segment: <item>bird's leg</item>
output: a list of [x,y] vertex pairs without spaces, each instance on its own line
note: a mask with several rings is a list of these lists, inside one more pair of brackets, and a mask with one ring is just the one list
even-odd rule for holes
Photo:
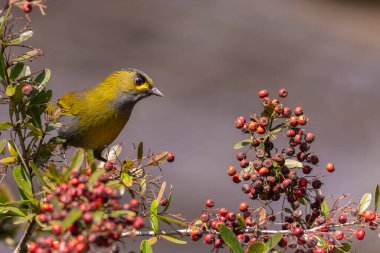
[[101,149],[94,150],[94,157],[100,161],[104,162],[108,162],[107,161],[106,159],[102,157],[102,153],[104,149],[105,148],[101,148]]

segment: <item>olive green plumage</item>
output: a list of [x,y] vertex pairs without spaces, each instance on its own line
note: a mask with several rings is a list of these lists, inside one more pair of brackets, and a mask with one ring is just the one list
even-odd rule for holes
[[134,105],[142,99],[151,95],[164,96],[158,89],[154,87],[152,80],[144,73],[135,69],[126,69],[128,70],[118,71],[113,73],[107,77],[97,85],[90,89],[79,91],[70,92],[66,94],[59,99],[57,104],[61,111],[61,115],[59,119],[62,125],[58,131],[59,136],[66,139],[66,145],[84,148],[93,150],[96,158],[103,161],[105,160],[101,155],[104,148],[113,142],[127,123],[131,115]]

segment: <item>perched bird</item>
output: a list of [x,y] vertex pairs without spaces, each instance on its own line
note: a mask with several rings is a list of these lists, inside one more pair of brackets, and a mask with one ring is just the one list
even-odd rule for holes
[[58,131],[58,136],[65,139],[65,145],[79,147],[94,150],[94,155],[98,160],[107,161],[102,156],[102,151],[115,140],[130,118],[133,109],[136,103],[142,99],[154,95],[162,97],[164,95],[153,85],[152,81],[144,72],[134,69],[125,70],[114,72],[94,87],[86,90],[70,92],[61,97],[58,101],[57,104],[61,111],[61,115],[58,120],[62,124]]

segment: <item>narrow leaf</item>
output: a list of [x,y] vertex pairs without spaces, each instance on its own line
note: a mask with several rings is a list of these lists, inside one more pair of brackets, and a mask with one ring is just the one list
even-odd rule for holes
[[0,159],[0,163],[7,164],[13,163],[17,161],[17,158],[15,157],[7,157]]
[[154,232],[158,232],[158,218],[157,214],[158,210],[158,202],[157,200],[153,200],[150,207],[150,216],[149,216],[152,228]]
[[143,156],[143,142],[140,142],[138,146],[137,157],[138,160],[141,160]]
[[287,159],[286,158],[285,163],[284,165],[290,169],[295,168],[302,168],[303,166],[304,165],[300,162],[296,160],[292,159]]
[[50,69],[44,69],[35,79],[34,81],[41,85],[42,86],[43,86],[49,81],[51,74],[51,73]]
[[268,250],[272,249],[277,246],[277,244],[281,241],[282,237],[282,233],[279,233],[279,232],[275,234],[265,243],[265,247],[266,251],[270,251]]
[[82,215],[83,211],[78,208],[74,207],[76,208],[72,208],[70,212],[69,212],[64,220],[63,219],[62,226],[62,231],[64,231],[70,226],[76,222]]
[[17,80],[20,75],[22,72],[24,68],[25,63],[23,62],[18,62],[12,69],[10,76],[11,80]]
[[132,176],[130,176],[128,171],[123,171],[121,174],[121,179],[124,185],[128,187],[131,187],[133,183]]
[[32,50],[27,52],[21,55],[14,60],[14,62],[17,62],[29,60],[37,57],[42,55],[42,51],[39,49],[34,49]]
[[330,210],[328,205],[326,201],[327,200],[323,200],[322,204],[321,205],[321,209],[322,213],[326,219],[327,218],[328,218],[330,214]]
[[170,152],[165,151],[158,154],[155,154],[151,156],[146,164],[146,166],[159,166],[165,162],[169,153]]
[[0,130],[6,130],[13,126],[12,123],[8,122],[0,122]]
[[7,140],[5,139],[1,139],[0,142],[0,153],[4,153],[3,152],[7,143]]
[[80,168],[82,164],[84,159],[85,153],[83,149],[79,148],[72,157],[70,166],[72,170],[76,170]]
[[41,186],[45,185],[45,180],[44,182],[43,176],[41,172],[34,162],[32,161],[30,161],[29,164],[33,171],[36,176],[37,176],[40,187]]
[[236,143],[233,147],[233,149],[240,149],[246,146],[251,144],[252,141],[250,137],[249,139],[242,140]]
[[160,202],[165,191],[166,187],[166,181],[164,181],[161,186],[159,193],[156,199],[157,199],[158,202]]
[[185,226],[187,224],[183,222],[172,218],[166,216],[158,215],[157,217],[161,220],[167,223],[172,224],[176,224],[181,226]]
[[[238,240],[233,232],[223,224],[219,224],[218,227],[219,232],[220,232],[222,238],[228,247],[235,253],[244,253],[244,251]],[[264,248],[264,243],[263,246]]]
[[265,248],[265,244],[262,242],[256,242],[252,244],[248,249],[248,253],[266,253]]
[[6,44],[10,45],[13,45],[18,44],[27,40],[32,37],[33,33],[33,32],[34,31],[31,30],[27,31],[21,34],[17,37],[13,39]]
[[377,212],[379,199],[380,193],[380,187],[379,183],[376,187],[375,194],[375,199],[374,208],[375,212]]
[[153,250],[151,245],[149,241],[147,240],[143,240],[140,247],[140,252],[143,253],[153,253]]
[[169,235],[160,235],[160,238],[162,238],[174,243],[179,244],[187,244],[187,242],[179,239],[173,236]]
[[264,208],[262,208],[259,215],[259,223],[260,225],[264,223],[265,223],[267,215],[266,209]]
[[25,172],[25,171],[21,165],[19,165],[13,169],[13,173],[14,179],[19,189],[21,197],[24,199],[33,199],[32,187],[31,182]]
[[359,210],[359,214],[362,214],[369,206],[372,198],[372,194],[368,193],[367,193],[365,194],[364,194],[360,202],[358,210]]

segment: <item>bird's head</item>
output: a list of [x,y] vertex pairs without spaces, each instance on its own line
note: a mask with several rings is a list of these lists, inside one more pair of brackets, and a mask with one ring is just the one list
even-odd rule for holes
[[136,102],[144,98],[149,96],[154,95],[162,97],[163,95],[154,85],[152,79],[148,75],[141,71],[136,69],[129,69],[116,72],[110,75],[116,77],[117,81],[115,83],[118,90],[128,96],[128,100],[131,101]]

